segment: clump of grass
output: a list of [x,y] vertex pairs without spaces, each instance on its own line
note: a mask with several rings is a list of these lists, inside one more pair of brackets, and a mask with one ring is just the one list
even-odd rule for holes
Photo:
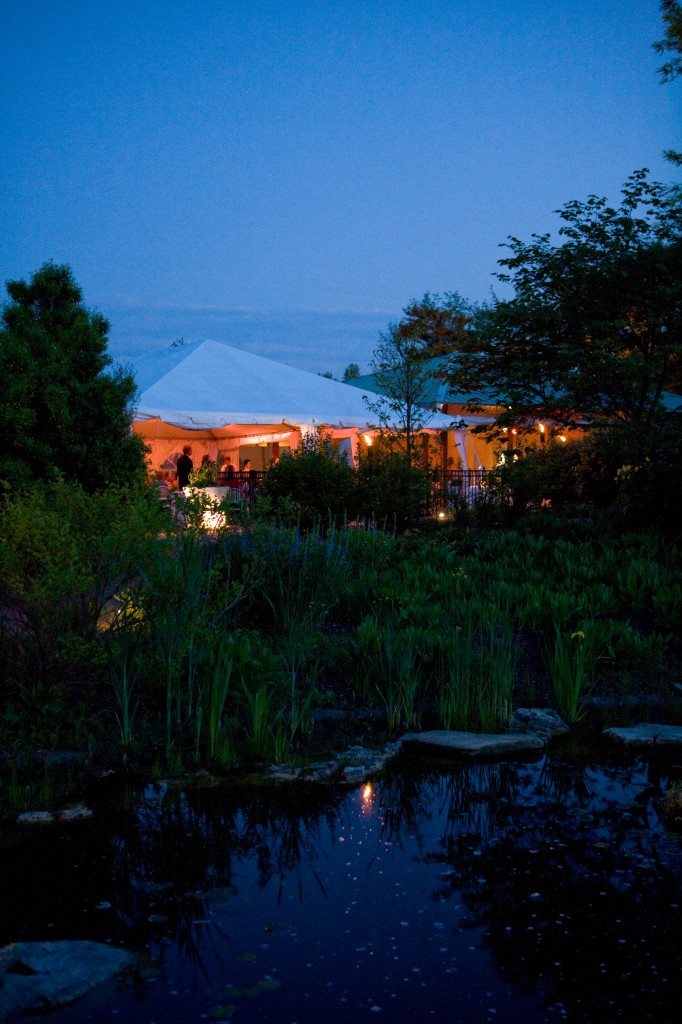
[[609,644],[614,628],[608,620],[583,623],[583,627],[569,633],[555,624],[555,635],[553,647],[548,650],[545,646],[545,659],[560,712],[569,724],[575,723],[581,716],[584,710],[584,702],[596,682],[597,665],[613,655]]

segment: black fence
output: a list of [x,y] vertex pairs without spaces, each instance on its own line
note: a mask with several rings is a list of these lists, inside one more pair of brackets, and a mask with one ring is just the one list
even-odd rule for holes
[[[499,473],[493,470],[452,469],[454,470],[433,470],[430,475],[430,492],[426,514],[437,514],[441,511],[448,513],[467,508],[473,509],[484,505],[503,504],[507,502],[507,496],[501,484]],[[243,502],[250,506],[265,475],[265,471],[250,470],[245,472],[236,470],[232,474],[222,473],[218,474],[218,485],[230,488],[234,493],[233,497],[235,502]]]
[[434,470],[431,475],[431,492],[428,512],[435,513],[442,511],[447,513],[466,508],[475,508],[483,505],[504,504],[509,500],[501,483],[500,474],[494,470],[452,469],[454,470]]

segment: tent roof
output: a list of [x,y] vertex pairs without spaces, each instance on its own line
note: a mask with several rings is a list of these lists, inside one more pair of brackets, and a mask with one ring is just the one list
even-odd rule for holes
[[[143,356],[129,364],[140,392],[135,418],[139,422],[156,416],[165,422],[192,429],[208,429],[238,424],[287,424],[312,427],[324,424],[335,427],[367,428],[372,423],[372,415],[359,389],[214,341],[206,340],[188,345],[175,346]],[[429,428],[445,430],[450,424],[450,418],[436,415],[429,423]],[[368,389],[369,398],[377,397]]]
[[[447,356],[439,356],[424,361],[423,366],[426,374],[433,374],[430,397],[432,401],[438,404],[446,403],[464,405],[479,405],[483,407],[506,406],[508,400],[488,387],[471,393],[457,393],[452,391],[447,381],[437,375],[447,371],[448,367],[456,364],[458,357],[457,352]],[[380,393],[380,386],[377,382],[377,374],[371,373],[350,380],[348,383],[367,392]],[[665,412],[682,412],[682,396],[669,392],[662,392],[659,398]]]

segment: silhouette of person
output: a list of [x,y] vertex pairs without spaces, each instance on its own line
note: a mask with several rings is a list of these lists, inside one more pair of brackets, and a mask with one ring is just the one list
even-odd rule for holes
[[189,485],[189,478],[193,468],[193,462],[191,458],[191,445],[184,446],[182,455],[178,458],[176,468],[176,475],[179,489],[181,489]]

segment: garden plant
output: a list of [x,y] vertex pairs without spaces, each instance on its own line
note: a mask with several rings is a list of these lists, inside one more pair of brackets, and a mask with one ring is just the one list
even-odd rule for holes
[[[2,689],[0,802],[5,811],[63,798],[65,788],[78,787],[84,775],[105,770],[166,774],[204,769],[227,774],[283,761],[300,763],[352,738],[371,745],[420,726],[493,731],[509,729],[515,707],[531,702],[554,706],[568,722],[589,723],[595,696],[608,697],[615,716],[626,717],[632,694],[656,701],[670,694],[680,672],[680,549],[671,537],[655,530],[617,531],[606,520],[532,516],[511,526],[488,528],[429,520],[401,533],[377,528],[371,520],[336,526],[329,518],[286,526],[264,512],[239,520],[229,510],[218,529],[206,529],[199,514],[176,518],[151,489],[112,489],[92,494],[60,481],[5,496],[0,507],[0,570],[2,582],[0,685]],[[78,752],[80,768],[46,777],[46,752]],[[319,727],[319,708],[336,709],[345,725],[339,737]]]

